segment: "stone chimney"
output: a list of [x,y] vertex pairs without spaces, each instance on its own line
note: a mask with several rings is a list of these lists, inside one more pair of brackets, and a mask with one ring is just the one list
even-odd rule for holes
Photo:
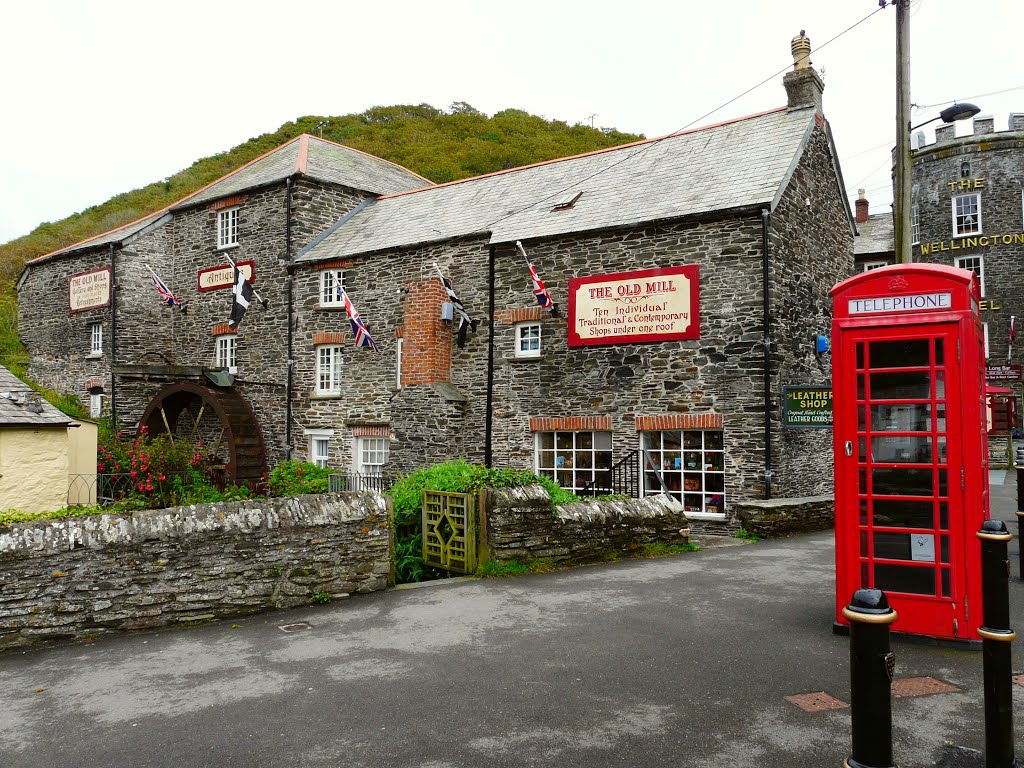
[[858,191],[858,197],[855,203],[855,207],[856,211],[855,216],[855,220],[858,225],[864,223],[868,220],[869,214],[869,203],[865,196],[865,189],[861,187]]
[[794,69],[785,75],[783,81],[787,94],[787,105],[790,110],[815,106],[817,111],[822,112],[822,96],[824,84],[820,76],[811,65],[810,56],[811,47],[810,40],[805,36],[805,31],[801,30],[799,35],[791,40],[791,50],[794,61]]
[[990,115],[980,115],[973,118],[973,131],[974,135],[981,135],[992,134],[994,131],[994,118]]

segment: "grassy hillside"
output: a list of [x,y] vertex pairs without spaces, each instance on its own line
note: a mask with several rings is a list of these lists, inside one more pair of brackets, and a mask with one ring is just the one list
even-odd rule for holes
[[165,180],[114,197],[60,221],[41,224],[30,233],[0,246],[0,363],[21,374],[27,361],[17,337],[14,285],[26,261],[116,227],[168,205],[304,132],[316,135],[398,163],[435,182],[445,182],[631,142],[644,137],[550,120],[511,108],[489,116],[460,101],[444,111],[425,104],[372,108],[362,113],[331,117],[307,116],[282,125],[277,131],[253,138],[223,153],[205,158]]

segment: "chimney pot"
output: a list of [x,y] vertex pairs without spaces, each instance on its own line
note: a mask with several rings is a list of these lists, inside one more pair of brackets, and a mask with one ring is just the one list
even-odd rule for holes
[[794,69],[784,74],[783,83],[787,92],[787,105],[789,109],[815,107],[818,112],[822,112],[822,96],[824,84],[819,74],[811,65],[810,57],[811,44],[803,29],[799,35],[791,40],[791,50],[794,61]]

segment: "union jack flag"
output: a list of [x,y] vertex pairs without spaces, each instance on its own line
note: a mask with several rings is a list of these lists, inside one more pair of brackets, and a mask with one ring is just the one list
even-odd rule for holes
[[376,352],[380,351],[371,336],[366,326],[355,309],[346,292],[340,286],[338,290],[343,299],[344,303],[350,322],[356,346],[367,347]]
[[187,309],[184,303],[175,296],[157,274],[150,269],[151,275],[151,280],[161,297],[162,302],[171,307],[178,306],[183,313],[187,313]]
[[558,317],[558,309],[552,298],[525,251],[520,241],[516,241],[516,245],[523,255],[527,262],[531,277],[534,294],[540,306],[549,311],[552,317]]

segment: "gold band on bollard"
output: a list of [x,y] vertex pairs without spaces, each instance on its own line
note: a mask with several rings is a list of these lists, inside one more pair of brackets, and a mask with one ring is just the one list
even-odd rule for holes
[[852,611],[847,607],[842,608],[842,615],[850,621],[855,621],[860,623],[881,624],[889,624],[893,622],[897,619],[897,613],[894,611],[884,614],[868,614]]
[[982,627],[978,629],[978,633],[982,638],[996,641],[1011,642],[1015,640],[1017,636],[1016,632],[1012,630],[997,631],[991,630]]
[[988,533],[980,530],[977,534],[978,538],[993,541],[1012,541],[1013,537],[1011,533]]

